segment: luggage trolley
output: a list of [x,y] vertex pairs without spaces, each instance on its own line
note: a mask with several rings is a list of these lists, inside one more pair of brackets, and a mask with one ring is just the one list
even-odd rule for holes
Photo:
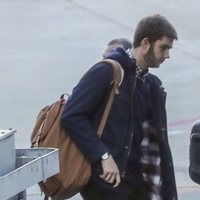
[[37,148],[19,149],[15,149],[15,142],[14,135],[16,132],[16,130],[9,129],[9,130],[0,130],[0,189],[0,200],[27,200],[26,192],[26,188],[27,188],[59,172],[59,163],[58,150],[53,148]]

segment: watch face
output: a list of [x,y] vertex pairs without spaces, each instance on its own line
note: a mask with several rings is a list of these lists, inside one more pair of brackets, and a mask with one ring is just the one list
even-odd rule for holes
[[102,157],[103,161],[104,160],[108,159],[109,156],[108,153],[105,153]]

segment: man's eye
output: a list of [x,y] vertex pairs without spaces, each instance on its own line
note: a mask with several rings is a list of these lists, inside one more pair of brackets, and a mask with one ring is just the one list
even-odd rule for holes
[[165,46],[161,46],[161,50],[164,51],[168,49],[169,48]]

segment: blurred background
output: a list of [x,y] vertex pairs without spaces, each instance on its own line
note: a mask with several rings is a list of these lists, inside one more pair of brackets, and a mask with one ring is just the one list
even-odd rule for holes
[[[124,37],[132,40],[134,30],[137,22],[145,16],[156,13],[163,15],[174,25],[178,33],[179,40],[174,43],[174,47],[171,51],[171,58],[158,68],[151,71],[160,77],[167,92],[167,106],[169,139],[173,155],[179,196],[179,200],[199,200],[200,186],[191,181],[188,174],[189,158],[189,143],[191,127],[196,120],[200,118],[200,106],[199,102],[200,96],[199,88],[200,82],[200,42],[199,37],[200,33],[199,14],[200,0],[191,1],[183,0],[100,0],[0,0],[0,112],[0,129],[17,128],[15,136],[16,148],[23,148],[30,147],[30,136],[38,113],[42,107],[58,99],[62,93],[69,93],[84,73],[94,64],[101,59],[102,50],[111,39]],[[34,186],[27,191],[29,200],[42,200],[38,186]],[[81,200],[79,194],[71,199]]]

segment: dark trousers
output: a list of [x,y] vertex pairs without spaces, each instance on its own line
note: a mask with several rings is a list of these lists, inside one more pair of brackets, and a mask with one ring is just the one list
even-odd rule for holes
[[120,184],[117,188],[109,187],[102,187],[101,185],[97,183],[93,180],[91,180],[87,187],[81,192],[81,195],[84,200],[151,200],[149,190],[146,184],[139,178],[138,180],[138,174],[136,178],[132,176],[123,178],[121,183]]

